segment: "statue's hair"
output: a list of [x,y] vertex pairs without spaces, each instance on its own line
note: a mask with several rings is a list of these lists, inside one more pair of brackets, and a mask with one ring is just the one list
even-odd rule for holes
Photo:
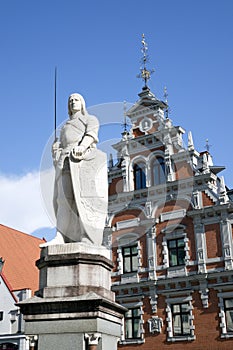
[[74,93],[70,95],[68,99],[68,113],[70,117],[72,115],[72,111],[71,113],[69,102],[71,97],[74,96],[78,97],[81,102],[81,112],[84,116],[87,112],[86,111],[85,101],[83,97],[79,94],[78,93]]

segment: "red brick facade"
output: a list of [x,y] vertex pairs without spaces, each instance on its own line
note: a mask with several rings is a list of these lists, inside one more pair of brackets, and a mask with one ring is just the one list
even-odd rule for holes
[[167,105],[155,97],[147,87],[139,95],[139,101],[127,112],[132,124],[131,133],[125,132],[120,142],[114,146],[118,153],[118,163],[109,168],[109,225],[107,241],[112,245],[113,264],[112,289],[116,294],[116,301],[130,310],[126,315],[122,338],[119,344],[119,349],[133,349],[138,348],[142,350],[161,349],[230,349],[233,345],[233,244],[232,240],[233,204],[230,191],[226,188],[217,168],[213,165],[211,155],[207,152],[200,153],[195,149],[190,135],[187,149],[183,146],[182,137],[184,130],[180,127],[173,125],[170,119],[164,116]]

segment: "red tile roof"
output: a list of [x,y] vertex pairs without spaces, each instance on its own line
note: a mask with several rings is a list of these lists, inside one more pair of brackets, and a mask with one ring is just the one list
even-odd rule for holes
[[19,301],[13,292],[12,286],[10,284],[3,272],[1,272],[1,277],[6,286],[11,294],[13,299],[17,302]]
[[34,291],[38,290],[39,282],[39,271],[35,265],[35,261],[39,258],[40,254],[40,250],[39,245],[45,241],[35,237],[0,224],[0,257],[2,257],[4,261],[3,272],[12,288],[12,290],[31,289],[34,293]]

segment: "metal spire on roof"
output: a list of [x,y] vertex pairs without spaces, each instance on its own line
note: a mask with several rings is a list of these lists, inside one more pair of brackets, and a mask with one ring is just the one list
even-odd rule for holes
[[209,153],[211,145],[210,146],[209,141],[210,140],[206,139],[206,146],[205,147],[208,153]]
[[137,76],[137,77],[142,79],[143,80],[145,85],[144,85],[143,89],[147,89],[148,88],[147,83],[151,76],[151,75],[154,71],[154,69],[150,70],[147,69],[147,64],[149,60],[149,57],[147,53],[148,47],[148,46],[145,40],[145,36],[146,35],[142,34],[142,41],[141,39],[142,46],[141,51],[143,55],[142,60],[141,58],[142,64],[142,65],[140,68],[140,72]]
[[168,101],[168,95],[167,88],[165,85],[164,90],[164,98],[165,102],[167,105],[167,107],[165,111],[166,117],[168,119],[169,110]]
[[167,104],[168,102],[168,97],[167,88],[165,85],[164,90],[164,99]]
[[124,121],[123,125],[124,129],[124,133],[125,132],[129,131],[127,129],[128,125],[126,117],[127,117],[126,112],[127,108],[126,105],[126,101],[124,101],[124,108],[123,106],[124,110]]
[[124,130],[122,134],[123,138],[127,138],[128,134],[129,134],[128,127],[130,126],[128,122],[127,121],[127,103],[125,100],[124,103],[123,107],[124,113],[124,122],[122,124]]

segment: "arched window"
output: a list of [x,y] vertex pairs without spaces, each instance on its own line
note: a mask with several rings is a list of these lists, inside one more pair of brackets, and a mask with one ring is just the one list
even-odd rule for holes
[[145,168],[145,164],[143,163],[137,163],[139,164],[135,164],[133,169],[134,171],[134,186],[135,190],[140,189],[146,188],[146,181]]
[[164,158],[160,157],[156,157],[153,162],[152,167],[152,179],[153,185],[158,185],[163,183],[166,182],[166,175]]

